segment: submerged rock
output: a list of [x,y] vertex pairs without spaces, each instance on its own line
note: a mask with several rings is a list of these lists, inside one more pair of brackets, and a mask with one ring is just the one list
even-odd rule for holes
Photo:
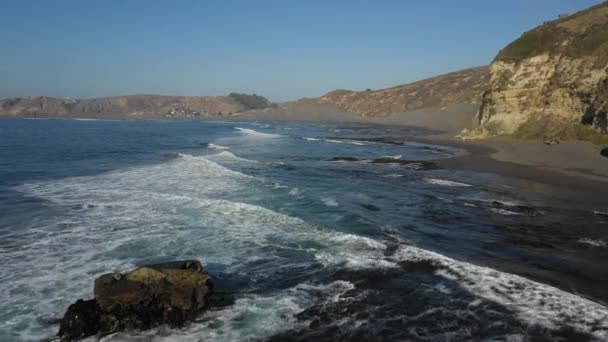
[[374,205],[370,204],[359,204],[365,209],[371,211],[380,211],[380,208]]
[[418,161],[389,158],[384,157],[382,158],[377,158],[369,160],[365,159],[360,159],[355,157],[341,156],[337,156],[327,160],[329,161],[342,162],[356,162],[363,161],[368,163],[381,165],[382,164],[397,164],[402,166],[402,167],[419,171],[434,170],[441,168],[434,162],[430,161]]
[[106,334],[126,330],[144,330],[162,324],[178,327],[193,319],[207,307],[211,286],[210,276],[204,272],[200,261],[180,261],[144,266],[124,274],[118,273],[104,274],[95,280],[94,291],[94,299],[85,301],[81,299],[69,306],[61,322],[58,335],[64,340],[72,340],[98,334]]
[[376,164],[398,164],[408,168],[412,168],[416,170],[435,170],[441,168],[437,164],[431,161],[418,161],[406,160],[390,158],[376,158],[371,161],[371,163]]

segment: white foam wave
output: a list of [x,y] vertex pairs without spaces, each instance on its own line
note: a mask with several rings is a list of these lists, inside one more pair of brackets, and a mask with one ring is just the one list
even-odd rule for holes
[[[197,171],[212,176],[223,176],[242,177],[248,178],[252,177],[230,169],[216,163],[210,160],[209,157],[195,156],[187,154],[178,153],[178,157],[185,161],[184,165],[178,165],[190,171]],[[222,151],[215,156],[225,157],[247,161],[246,159],[242,159],[227,151]]]
[[398,160],[402,158],[404,156],[400,155],[396,155],[392,156],[384,156],[381,158],[386,158]]
[[277,138],[284,137],[284,135],[279,134],[267,133],[259,132],[255,130],[251,129],[236,127],[235,128],[236,130],[243,134],[251,137],[262,138]]
[[290,195],[295,196],[299,196],[301,193],[300,189],[296,188],[292,188],[288,193]]
[[595,247],[607,247],[608,245],[605,240],[600,239],[582,238],[577,241],[580,243],[587,244],[592,246]]
[[500,208],[491,208],[491,211],[504,216],[518,216],[522,214],[515,212],[507,210]]
[[382,177],[387,178],[400,178],[404,176],[402,174],[398,174],[392,173],[390,174],[386,174],[382,175]]
[[206,146],[210,149],[219,150],[227,150],[230,148],[221,145],[217,145],[212,143],[210,143]]
[[333,198],[329,197],[321,197],[320,199],[326,206],[331,207],[338,207],[339,205],[337,201]]
[[369,143],[365,143],[358,141],[343,139],[323,139],[323,141],[340,144],[349,144],[361,146],[370,145]]
[[257,161],[252,160],[244,158],[237,156],[231,152],[227,151],[223,151],[218,153],[206,156],[206,159],[216,159],[223,160],[240,162],[249,163],[256,163]]
[[448,279],[455,281],[474,295],[503,305],[516,313],[521,320],[531,325],[536,324],[550,328],[558,328],[566,324],[593,335],[602,340],[608,339],[608,308],[602,305],[578,296],[541,283],[536,282],[513,274],[505,273],[489,268],[454,260],[443,255],[411,246],[402,246],[395,255],[395,259],[407,261],[431,261],[441,268],[435,273]]
[[[0,293],[6,313],[22,328],[18,339],[36,339],[51,335],[56,328],[37,326],[36,317],[51,313],[60,315],[74,299],[92,297],[90,279],[107,272],[128,270],[138,264],[159,260],[195,258],[208,263],[226,265],[225,273],[248,273],[247,261],[263,255],[266,260],[276,260],[286,267],[300,267],[298,263],[308,264],[315,259],[327,266],[339,265],[352,268],[366,268],[374,265],[387,266],[382,257],[386,246],[382,243],[365,237],[319,229],[299,219],[253,204],[241,202],[259,196],[254,190],[255,179],[223,167],[203,157],[180,154],[176,158],[160,165],[144,166],[96,175],[25,184],[15,189],[28,196],[46,200],[57,215],[34,216],[29,226],[6,237],[22,243],[19,247],[3,252],[4,261],[0,267]],[[296,309],[288,310],[292,299],[245,297],[235,315],[245,314],[248,304],[252,310],[259,310],[259,325],[254,322],[250,330],[271,332],[289,327],[286,321]],[[309,255],[309,259],[284,263],[284,249],[294,249]],[[274,316],[269,313],[276,309],[268,304],[284,300],[285,311]],[[229,313],[223,311],[217,319],[230,322]],[[247,329],[242,328],[232,333],[248,336]],[[0,322],[0,330],[9,323]]]
[[473,185],[448,180],[432,178],[425,178],[424,181],[429,184],[444,186],[453,187],[470,187]]

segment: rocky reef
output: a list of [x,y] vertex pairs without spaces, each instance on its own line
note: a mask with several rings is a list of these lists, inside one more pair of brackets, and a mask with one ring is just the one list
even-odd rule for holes
[[195,260],[187,260],[144,266],[124,274],[118,273],[104,274],[95,280],[94,289],[94,299],[86,300],[81,299],[69,306],[60,324],[59,336],[62,341],[70,341],[94,335],[104,335],[126,330],[144,330],[163,324],[180,327],[200,314],[208,305],[208,299],[212,285],[208,274],[204,272],[201,263]]
[[490,66],[490,87],[483,95],[481,106],[472,129],[464,130],[462,138],[480,138],[498,136],[532,139],[580,139],[599,143],[608,142],[607,129],[608,91],[608,2],[571,15],[563,15],[524,34],[501,51]]

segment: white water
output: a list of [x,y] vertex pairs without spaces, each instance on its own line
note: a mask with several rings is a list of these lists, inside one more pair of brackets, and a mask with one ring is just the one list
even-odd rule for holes
[[[310,260],[284,262],[282,267],[297,267],[299,262],[310,263],[316,259],[326,265],[341,265],[354,268],[367,267],[381,258],[385,245],[368,238],[314,227],[297,218],[275,212],[258,205],[241,202],[253,188],[268,186],[261,180],[229,169],[204,157],[181,154],[176,158],[164,164],[140,167],[97,175],[26,184],[15,188],[30,197],[46,200],[51,208],[57,208],[59,215],[34,218],[29,227],[14,234],[20,236],[18,241],[28,241],[3,253],[4,261],[0,267],[0,280],[4,285],[0,290],[0,297],[5,299],[3,305],[13,319],[0,325],[7,327],[23,326],[21,339],[43,338],[56,332],[56,327],[40,328],[35,319],[45,315],[60,315],[70,303],[79,298],[91,298],[92,279],[103,273],[128,270],[142,263],[171,259],[197,258],[207,264],[224,264],[228,273],[245,275],[250,279],[269,277],[277,269],[269,269],[257,274],[247,274],[247,263],[262,257],[272,263],[281,261],[280,251],[287,249],[299,250],[310,255]],[[260,319],[271,327],[233,332],[247,338],[271,333],[280,328],[285,330],[289,325],[274,321],[271,312],[296,312],[309,296],[291,300],[292,293],[288,291],[275,297],[245,296],[221,318],[228,326],[244,315],[251,315],[252,325]],[[281,318],[291,321],[290,315],[281,314]],[[252,314],[252,305],[262,307]]]
[[236,130],[245,135],[256,138],[279,138],[284,137],[284,136],[280,134],[266,133],[261,132],[251,129],[236,127],[235,128]]
[[424,178],[426,183],[435,185],[453,187],[471,187],[472,185],[464,183],[453,181],[441,179],[431,178]]

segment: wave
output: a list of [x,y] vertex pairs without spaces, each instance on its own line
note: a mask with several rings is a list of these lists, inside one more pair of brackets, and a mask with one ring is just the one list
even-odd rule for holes
[[578,240],[579,243],[586,244],[595,247],[607,247],[608,245],[605,240],[600,239],[582,238]]
[[472,185],[453,181],[440,179],[432,178],[425,178],[424,181],[429,184],[444,186],[453,187],[472,187]]
[[[184,161],[189,170],[194,171],[198,171],[209,176],[228,176],[237,177],[250,178],[252,177],[236,171],[232,170],[210,160],[208,155],[207,157],[189,155],[189,154],[178,153],[178,157]],[[239,157],[227,151],[223,151],[215,155],[217,156],[224,157],[246,161],[250,161]]]
[[321,201],[324,202],[322,203],[329,207],[338,207],[339,205],[339,204],[334,198],[328,197],[321,197]]
[[238,156],[228,151],[224,150],[224,151],[214,154],[208,155],[205,157],[208,159],[214,159],[218,158],[222,160],[231,161],[241,162],[246,163],[257,163],[257,161],[244,158]]
[[219,150],[227,150],[230,148],[224,146],[218,145],[211,143],[210,143],[206,146],[210,149]]
[[395,259],[400,261],[419,262],[431,262],[437,269],[436,274],[450,280],[455,281],[471,293],[483,298],[500,304],[514,311],[518,318],[530,325],[536,324],[553,329],[568,325],[597,337],[602,340],[608,339],[608,308],[592,301],[547,285],[530,280],[513,274],[505,273],[489,268],[458,261],[437,253],[412,246],[403,246],[396,252]]
[[[372,263],[383,265],[384,244],[364,237],[325,230],[308,224],[301,219],[280,213],[246,201],[261,198],[247,177],[202,157],[181,153],[176,158],[162,164],[143,166],[96,175],[24,184],[15,189],[28,196],[43,200],[60,214],[35,218],[30,227],[12,233],[23,244],[2,254],[6,262],[0,265],[0,297],[5,298],[3,309],[18,324],[23,325],[22,339],[34,339],[45,336],[28,336],[37,331],[44,335],[54,333],[37,327],[36,318],[50,312],[60,312],[75,299],[91,297],[90,279],[105,272],[128,270],[139,264],[169,259],[196,258],[208,263],[226,265],[226,273],[235,274],[248,273],[252,267],[257,267],[259,277],[277,273],[284,269],[307,267],[321,267],[315,260],[328,267],[336,265],[357,269],[370,267]],[[260,325],[256,324],[255,330],[237,329],[230,333],[270,335],[289,326],[294,314],[307,302],[292,302],[292,297],[245,297],[227,310],[236,310],[233,318],[224,310],[216,318],[229,324],[238,324],[239,314],[246,314],[252,310],[259,313]],[[285,250],[295,250],[308,256],[303,262],[285,260]],[[265,266],[252,266],[261,257]],[[273,326],[265,331],[265,321]],[[25,312],[21,308],[25,306],[33,308]],[[303,287],[293,291],[306,292]],[[297,309],[288,310],[293,303]],[[193,324],[193,330],[201,325]],[[211,329],[210,334],[218,331]]]
[[262,138],[278,138],[285,137],[284,135],[269,133],[258,132],[258,131],[251,129],[236,127],[234,128],[241,133],[251,137]]
[[371,145],[371,144],[358,141],[343,139],[323,139],[323,141],[332,143],[345,144],[349,144],[361,146]]
[[322,138],[306,137],[301,138],[304,140],[311,141],[319,141],[338,144],[348,144],[360,146],[365,146],[374,145],[373,143],[354,140],[348,139],[340,139]]
[[498,214],[505,216],[519,216],[522,214],[517,212],[516,212],[500,208],[491,208],[490,210]]

